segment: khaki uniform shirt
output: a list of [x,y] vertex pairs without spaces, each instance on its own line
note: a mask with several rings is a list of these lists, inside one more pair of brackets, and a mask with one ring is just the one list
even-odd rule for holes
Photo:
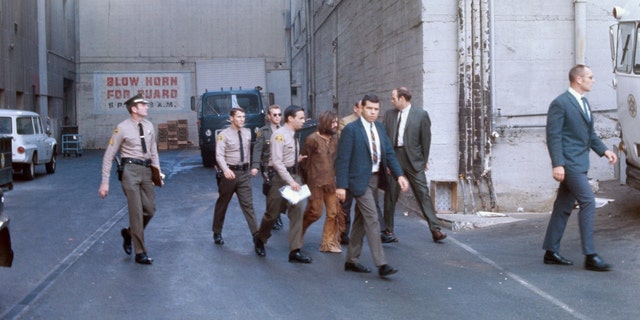
[[114,130],[104,155],[102,167],[102,184],[109,184],[110,173],[113,161],[119,151],[121,158],[132,158],[142,160],[150,160],[152,165],[160,169],[160,165],[154,128],[152,123],[145,119],[141,119],[145,141],[147,148],[147,154],[143,153],[141,139],[139,132],[138,122],[131,117],[118,124]]
[[272,133],[277,130],[276,125],[269,123],[259,129],[256,135],[256,139],[255,144],[253,150],[252,158],[252,162],[251,169],[260,169],[264,171],[269,164],[270,158],[270,140]]
[[356,114],[353,113],[349,115],[344,117],[339,121],[338,130],[338,136],[339,136],[344,127],[348,124],[358,119],[358,115],[357,117]]
[[270,141],[271,147],[271,158],[269,165],[274,167],[275,170],[281,178],[289,184],[296,182],[287,170],[286,168],[295,166],[297,161],[297,155],[299,151],[299,146],[297,141],[294,137],[296,131],[288,125],[284,125],[272,134]]
[[220,169],[226,168],[230,165],[242,165],[250,162],[251,138],[251,131],[247,128],[240,128],[244,157],[244,161],[241,160],[240,143],[237,130],[232,127],[228,127],[220,132],[216,138],[216,160]]

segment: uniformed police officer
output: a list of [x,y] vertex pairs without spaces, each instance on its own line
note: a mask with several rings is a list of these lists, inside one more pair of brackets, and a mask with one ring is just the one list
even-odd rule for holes
[[[263,177],[263,186],[262,190],[264,195],[267,196],[271,184],[271,180],[275,174],[275,170],[269,170],[270,150],[270,139],[273,132],[280,128],[280,125],[282,117],[282,112],[279,105],[272,105],[269,107],[267,117],[268,123],[258,130],[252,156],[252,175],[256,175],[260,171]],[[280,230],[283,225],[280,215],[278,217],[273,227],[274,230]]]
[[142,264],[152,264],[152,259],[147,256],[147,249],[144,243],[144,229],[152,218],[156,209],[151,166],[155,166],[159,171],[160,165],[154,129],[153,124],[144,118],[148,115],[148,103],[140,93],[125,101],[125,106],[130,114],[130,118],[119,123],[113,133],[104,155],[102,167],[102,180],[98,191],[101,198],[105,198],[109,192],[109,181],[112,163],[117,153],[120,153],[124,167],[121,180],[123,190],[127,198],[128,210],[130,227],[121,229],[121,235],[123,239],[123,250],[130,255],[132,251],[132,238],[135,251],[135,262]]
[[254,212],[252,196],[251,179],[257,172],[254,173],[249,167],[251,144],[251,133],[249,129],[244,128],[245,120],[245,111],[240,107],[235,107],[230,110],[230,115],[229,119],[231,126],[221,131],[216,138],[216,160],[219,168],[223,173],[223,178],[219,180],[218,187],[219,196],[215,206],[212,226],[214,243],[221,245],[225,243],[221,234],[228,205],[234,193],[236,194],[241,208],[252,235],[257,232],[257,221]]
[[286,208],[289,220],[289,262],[310,263],[311,259],[300,252],[302,241],[303,203],[292,205],[281,196],[279,189],[286,185],[298,192],[301,188],[301,180],[297,170],[298,162],[307,157],[299,155],[300,149],[299,143],[295,137],[295,132],[301,128],[305,121],[304,110],[299,106],[288,106],[284,112],[285,123],[282,127],[274,132],[270,140],[271,148],[271,157],[270,166],[276,171],[267,199],[267,211],[261,222],[260,228],[254,238],[255,251],[260,256],[266,256],[264,245],[271,235],[272,228],[279,214]]

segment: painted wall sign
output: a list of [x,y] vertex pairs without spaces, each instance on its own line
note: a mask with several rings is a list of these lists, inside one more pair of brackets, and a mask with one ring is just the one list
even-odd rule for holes
[[125,101],[136,94],[141,93],[150,102],[148,106],[156,112],[179,112],[188,111],[190,107],[190,102],[188,94],[189,90],[189,73],[146,73],[142,72],[140,73],[94,73],[94,89],[95,113],[119,113],[126,112]]

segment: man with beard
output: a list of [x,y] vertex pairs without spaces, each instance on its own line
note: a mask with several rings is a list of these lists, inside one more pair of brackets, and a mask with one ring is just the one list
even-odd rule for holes
[[308,201],[303,220],[303,237],[308,227],[322,216],[324,202],[326,210],[326,215],[320,247],[320,252],[342,253],[338,235],[344,227],[344,218],[338,215],[340,205],[335,194],[335,175],[334,162],[337,146],[337,140],[336,136],[338,124],[337,114],[332,111],[325,111],[318,117],[318,131],[308,136],[300,154],[308,157],[300,163],[303,179],[309,187],[311,195]]

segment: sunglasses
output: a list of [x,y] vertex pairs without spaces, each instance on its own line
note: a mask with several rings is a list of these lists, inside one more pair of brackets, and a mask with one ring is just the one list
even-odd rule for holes
[[281,116],[281,113],[275,113],[277,114],[272,114],[272,116],[277,117]]

